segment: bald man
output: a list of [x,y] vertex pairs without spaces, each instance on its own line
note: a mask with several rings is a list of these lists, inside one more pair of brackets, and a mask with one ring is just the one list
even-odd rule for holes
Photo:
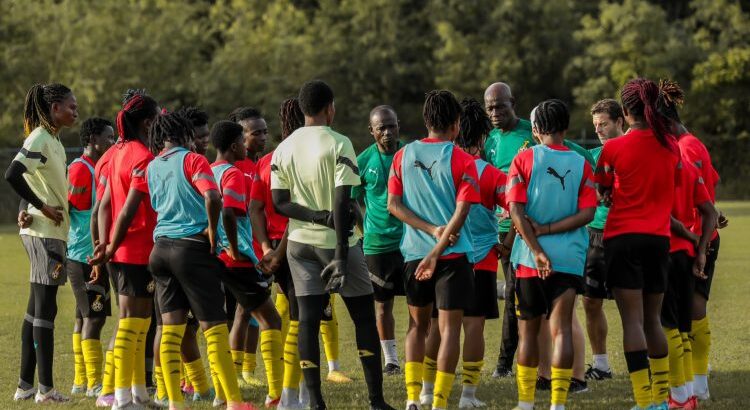
[[399,124],[397,114],[392,107],[385,105],[374,107],[370,114],[368,130],[375,141],[356,158],[360,169],[361,185],[352,188],[352,198],[362,199],[366,209],[364,220],[364,237],[363,248],[374,291],[377,327],[385,361],[384,374],[395,375],[401,372],[398,359],[395,336],[395,322],[393,314],[393,301],[395,296],[404,296],[404,258],[399,248],[403,230],[403,223],[388,212],[387,205],[387,182],[394,155],[403,145],[399,139]]
[[[485,109],[492,123],[493,127],[485,143],[483,152],[485,159],[497,168],[507,173],[513,159],[518,152],[534,145],[530,122],[517,117],[515,111],[515,100],[509,85],[501,82],[490,84],[484,95]],[[499,251],[505,282],[505,304],[503,317],[502,342],[497,365],[492,377],[503,377],[512,375],[513,362],[518,342],[518,325],[515,313],[515,295],[514,286],[515,276],[510,265],[509,257],[514,235],[511,229],[511,222],[507,212],[499,212]]]

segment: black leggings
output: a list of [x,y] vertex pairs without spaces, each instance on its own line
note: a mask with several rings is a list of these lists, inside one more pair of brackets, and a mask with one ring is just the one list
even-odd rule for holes
[[25,317],[22,325],[21,338],[22,342],[19,387],[26,389],[33,387],[34,383],[34,369],[38,369],[39,383],[43,393],[53,388],[53,379],[52,374],[54,350],[54,322],[57,312],[57,305],[56,300],[58,285],[45,285],[32,283]]
[[[355,326],[356,342],[368,389],[370,404],[383,404],[381,357],[380,348],[375,319],[373,294],[356,297],[342,297],[353,322]],[[326,409],[321,393],[320,358],[318,332],[324,309],[330,296],[326,295],[297,296],[300,317],[298,343],[300,360],[306,385],[310,393],[311,409]]]

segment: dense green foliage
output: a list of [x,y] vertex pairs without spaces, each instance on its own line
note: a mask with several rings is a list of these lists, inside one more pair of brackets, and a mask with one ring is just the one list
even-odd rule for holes
[[[685,123],[708,144],[723,177],[722,196],[750,196],[750,191],[737,177],[750,174],[750,164],[744,157],[750,142],[750,13],[747,1],[727,0],[658,1],[632,0],[594,2],[583,0],[411,0],[192,0],[179,2],[164,0],[33,0],[0,0],[0,97],[0,146],[17,147],[22,137],[22,108],[25,91],[36,82],[60,81],[71,87],[79,100],[82,117],[97,115],[113,117],[124,89],[143,86],[167,108],[196,103],[206,108],[215,120],[223,117],[237,105],[253,105],[264,109],[273,129],[278,130],[276,114],[280,100],[295,94],[302,81],[320,77],[333,85],[337,99],[336,127],[351,137],[360,149],[368,143],[366,115],[375,104],[391,104],[398,110],[405,135],[416,137],[423,133],[421,110],[424,92],[437,87],[480,98],[487,84],[503,79],[514,87],[520,116],[526,116],[534,103],[550,97],[566,99],[574,109],[571,138],[594,140],[587,108],[598,99],[617,96],[620,86],[631,77],[674,78],[688,91],[683,116]],[[67,145],[76,144],[74,129],[64,134]]]

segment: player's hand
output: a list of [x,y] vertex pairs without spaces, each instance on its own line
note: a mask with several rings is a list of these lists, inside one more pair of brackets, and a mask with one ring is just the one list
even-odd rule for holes
[[429,255],[422,259],[422,260],[417,267],[415,273],[415,278],[419,281],[425,281],[431,279],[434,273],[436,266],[438,258],[437,256]]
[[690,231],[686,230],[687,234],[690,237],[688,238],[692,243],[695,248],[696,247],[699,245],[700,240],[700,236]]
[[233,250],[230,246],[226,250],[231,259],[236,262],[245,262],[250,260],[249,258],[237,250]]
[[326,284],[325,289],[328,292],[335,292],[342,288],[344,285],[347,267],[347,261],[344,259],[333,259],[323,270],[321,273],[321,277]]
[[704,271],[706,260],[706,256],[705,252],[699,251],[696,256],[694,262],[692,270],[695,277],[704,280],[708,278]]
[[269,252],[265,253],[259,262],[257,268],[265,274],[271,274],[275,272],[279,267],[283,259],[283,255],[279,255],[277,251],[273,250]]
[[512,249],[507,247],[502,243],[495,244],[495,248],[498,254],[498,258],[506,258],[510,256],[511,252]]
[[[209,242],[210,248],[210,252],[211,256],[216,254],[217,245],[216,236],[217,238],[217,233],[215,229],[210,229],[208,226],[201,234],[207,238]],[[230,255],[231,257],[231,252]]]
[[108,263],[114,254],[115,250],[111,245],[103,243],[99,243],[95,246],[93,256],[87,258],[88,263],[93,266]]
[[23,210],[19,212],[17,220],[17,225],[18,223],[19,228],[26,228],[30,226],[33,222],[33,216],[26,211],[27,210]]
[[273,252],[274,249],[272,247],[270,243],[266,242],[260,244],[262,252],[262,253],[264,256],[270,252]]
[[722,213],[724,212],[719,211],[718,220],[718,229],[722,229],[728,226],[729,221],[727,217]]
[[541,279],[545,279],[551,274],[552,270],[551,263],[547,256],[544,252],[539,252],[535,254],[535,262],[537,267],[538,275]]
[[[438,242],[441,238],[444,232],[445,232],[446,226],[437,226],[433,232],[433,235]],[[449,246],[454,246],[455,244],[458,240],[460,236],[460,231],[459,233],[451,234],[449,237]]]
[[55,226],[59,226],[63,220],[62,212],[63,208],[59,206],[58,207],[54,207],[44,204],[40,210],[46,217],[52,220],[55,224]]
[[93,266],[92,267],[92,271],[90,275],[91,279],[87,282],[89,285],[93,285],[97,283],[100,279],[101,277],[101,273],[100,269],[102,269],[102,265],[95,265]]
[[613,202],[612,197],[612,193],[611,188],[604,191],[604,193],[600,194],[599,195],[599,199],[602,204],[607,207],[611,207]]

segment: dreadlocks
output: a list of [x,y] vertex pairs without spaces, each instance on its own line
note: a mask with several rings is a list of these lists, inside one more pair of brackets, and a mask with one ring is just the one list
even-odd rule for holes
[[621,92],[621,98],[623,105],[631,115],[644,119],[647,124],[653,131],[658,141],[665,147],[673,151],[677,148],[674,147],[674,138],[669,132],[669,124],[668,120],[660,111],[665,105],[664,99],[657,86],[653,81],[643,78],[637,78],[626,83]]
[[475,98],[464,98],[461,103],[462,113],[460,117],[460,134],[456,141],[459,146],[464,149],[475,147],[481,150],[484,144],[484,140],[492,128],[492,124],[483,107]]
[[91,141],[92,136],[95,135],[101,134],[107,126],[112,127],[113,124],[108,120],[103,118],[97,117],[93,117],[84,121],[82,125],[79,133],[81,146],[86,147]]
[[51,112],[52,104],[61,102],[67,98],[73,92],[67,87],[57,82],[52,84],[36,84],[29,89],[25,98],[24,111],[24,129],[26,137],[36,128],[40,126],[44,127],[47,131],[53,134],[56,132],[57,128],[53,122]]
[[532,116],[532,126],[537,129],[537,133],[548,135],[566,131],[569,126],[570,115],[566,104],[562,101],[558,99],[552,99],[541,102],[537,105],[533,111]]
[[155,100],[146,94],[145,90],[141,89],[128,89],[123,98],[123,107],[118,113],[116,119],[116,125],[118,134],[124,141],[135,140],[139,138],[138,131],[138,126],[142,121],[153,118],[157,115],[158,106]]
[[201,127],[208,124],[208,120],[209,118],[207,113],[199,108],[190,106],[181,108],[177,112],[181,115],[187,119],[192,123],[193,127]]
[[659,85],[659,91],[663,99],[663,104],[660,109],[661,114],[673,121],[681,123],[681,120],[677,108],[683,104],[684,100],[684,93],[680,86],[677,83],[667,79],[668,80],[660,80]]
[[297,98],[290,98],[283,101],[279,110],[279,118],[281,126],[281,139],[283,140],[298,128],[302,127],[304,124],[304,115],[301,110]]
[[454,95],[450,91],[444,90],[434,90],[427,93],[423,109],[423,117],[427,128],[437,131],[447,131],[460,117],[462,109]]
[[149,139],[148,143],[150,151],[155,155],[164,149],[165,143],[168,141],[175,145],[182,146],[188,146],[192,140],[194,135],[193,126],[189,120],[179,113],[175,112],[157,116],[153,122],[149,130]]

